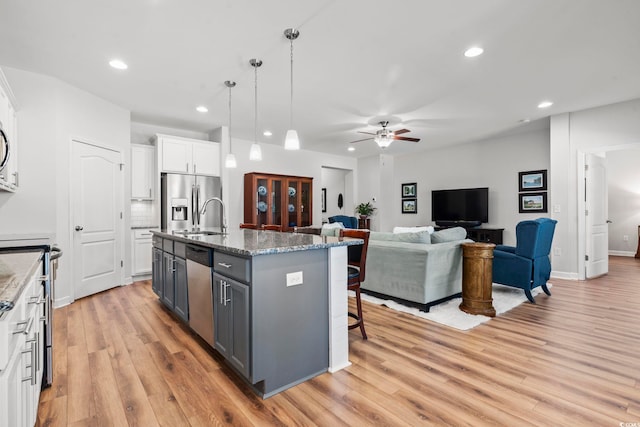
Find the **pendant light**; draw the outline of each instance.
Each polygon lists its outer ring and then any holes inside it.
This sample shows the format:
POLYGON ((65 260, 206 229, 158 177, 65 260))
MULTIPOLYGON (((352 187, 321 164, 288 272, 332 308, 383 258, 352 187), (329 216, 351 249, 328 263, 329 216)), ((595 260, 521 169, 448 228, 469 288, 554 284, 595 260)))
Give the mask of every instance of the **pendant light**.
POLYGON ((291 86, 290 119, 290 129, 287 131, 285 141, 284 148, 287 150, 300 150, 300 144, 297 131, 293 129, 293 41, 299 37, 299 31, 290 27, 283 32, 285 36, 290 42, 290 72, 291 80, 290 82, 291 86))
POLYGON ((262 161, 262 153, 260 145, 258 143, 257 117, 258 111, 258 86, 257 73, 258 67, 262 66, 262 60, 254 58, 250 60, 250 64, 254 69, 255 102, 254 109, 254 142, 251 146, 249 155, 249 159, 255 161, 262 161))
POLYGON ((226 157, 225 162, 225 168, 236 168, 237 164, 235 156, 232 152, 231 124, 231 89, 236 86, 236 82, 227 80, 225 83, 229 90, 229 118, 228 125, 229 147, 229 152, 226 157))

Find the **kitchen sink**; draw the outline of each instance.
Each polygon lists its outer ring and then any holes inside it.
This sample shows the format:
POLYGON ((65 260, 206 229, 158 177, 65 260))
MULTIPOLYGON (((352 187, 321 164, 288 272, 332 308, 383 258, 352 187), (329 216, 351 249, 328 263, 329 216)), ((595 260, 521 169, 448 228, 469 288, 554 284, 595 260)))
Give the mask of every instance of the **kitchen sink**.
POLYGON ((189 231, 186 230, 182 231, 173 231, 174 234, 177 234, 189 237, 190 236, 197 236, 216 235, 223 235, 224 233, 217 231, 204 230, 194 231, 189 231))

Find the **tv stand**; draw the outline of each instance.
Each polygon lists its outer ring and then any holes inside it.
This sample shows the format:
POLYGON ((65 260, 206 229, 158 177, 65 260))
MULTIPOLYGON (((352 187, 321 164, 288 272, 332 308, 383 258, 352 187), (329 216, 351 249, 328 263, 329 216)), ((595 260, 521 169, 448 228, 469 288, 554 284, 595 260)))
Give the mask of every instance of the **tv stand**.
POLYGON ((443 228, 449 228, 459 226, 457 227, 469 228, 476 227, 481 225, 481 221, 467 221, 462 220, 458 221, 436 221, 436 225, 443 228))
POLYGON ((435 230, 439 230, 447 228, 451 228, 457 226, 465 228, 467 232, 467 238, 468 238, 476 242, 490 243, 499 244, 503 244, 503 234, 504 228, 487 228, 472 226, 468 227, 461 225, 458 224, 449 226, 445 226, 439 225, 435 227, 435 230))

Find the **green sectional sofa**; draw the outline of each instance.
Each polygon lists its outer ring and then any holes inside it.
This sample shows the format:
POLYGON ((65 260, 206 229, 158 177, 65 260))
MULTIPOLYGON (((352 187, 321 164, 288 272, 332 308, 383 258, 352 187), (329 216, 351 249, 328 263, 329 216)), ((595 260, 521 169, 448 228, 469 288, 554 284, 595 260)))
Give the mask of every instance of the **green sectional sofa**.
POLYGON ((407 305, 419 307, 422 311, 429 311, 430 307, 443 301, 460 295, 462 279, 462 254, 461 243, 472 242, 466 236, 466 230, 460 226, 431 233, 426 232, 408 233, 371 232, 366 263, 366 279, 360 287, 364 292, 381 298, 392 299, 407 305))

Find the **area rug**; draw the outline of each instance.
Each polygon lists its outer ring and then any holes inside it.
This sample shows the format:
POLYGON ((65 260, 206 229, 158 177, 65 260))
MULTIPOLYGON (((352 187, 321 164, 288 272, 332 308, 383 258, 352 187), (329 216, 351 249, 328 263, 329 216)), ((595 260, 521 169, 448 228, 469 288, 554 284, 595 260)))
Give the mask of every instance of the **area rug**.
MULTIPOLYGON (((413 315, 451 327, 460 330, 468 330, 488 321, 492 318, 491 317, 480 315, 473 315, 466 313, 458 308, 463 298, 456 298, 445 302, 431 308, 428 313, 418 310, 420 309, 405 306, 392 300, 386 300, 378 298, 362 293, 361 296, 362 300, 378 305, 383 305, 391 309, 413 315)), ((494 283, 492 288, 493 306, 496 311, 496 316, 504 313, 519 305, 527 300, 525 293, 522 289, 505 286, 494 283)), ((534 297, 543 291, 538 287, 531 292, 534 297)), ((549 288, 553 285, 546 283, 549 288)))

